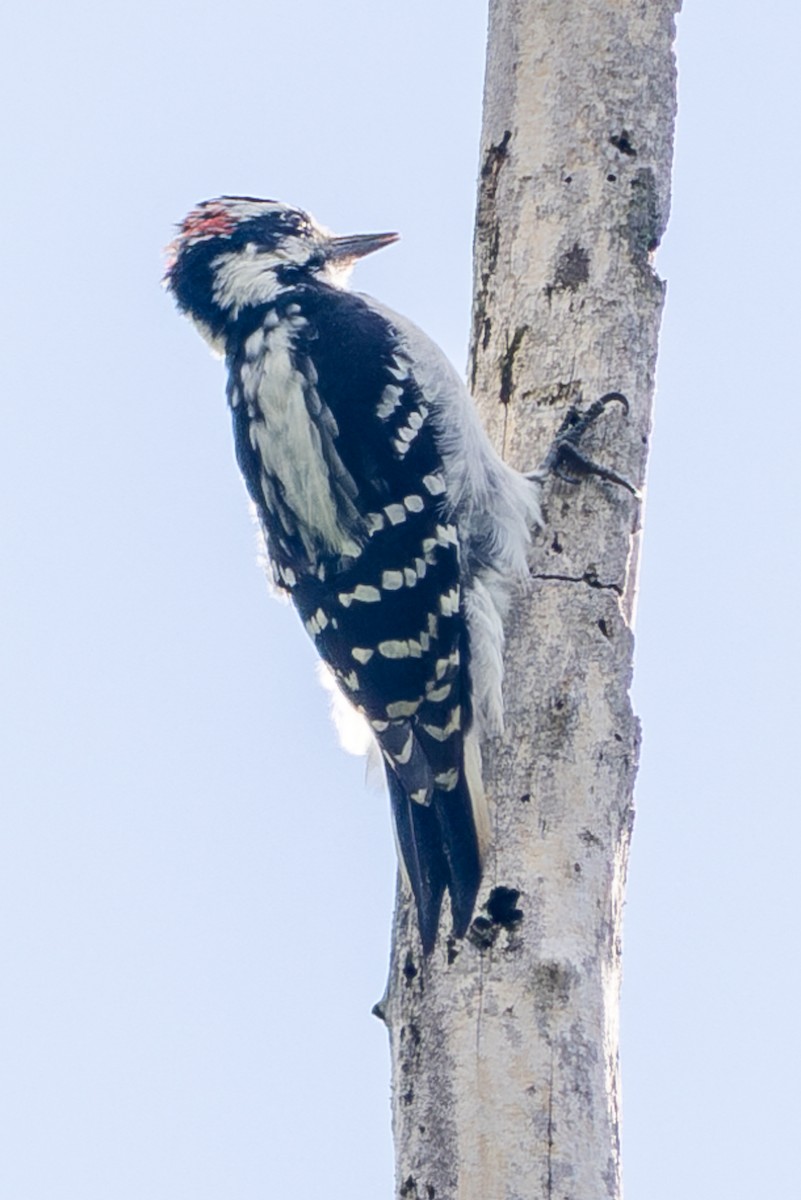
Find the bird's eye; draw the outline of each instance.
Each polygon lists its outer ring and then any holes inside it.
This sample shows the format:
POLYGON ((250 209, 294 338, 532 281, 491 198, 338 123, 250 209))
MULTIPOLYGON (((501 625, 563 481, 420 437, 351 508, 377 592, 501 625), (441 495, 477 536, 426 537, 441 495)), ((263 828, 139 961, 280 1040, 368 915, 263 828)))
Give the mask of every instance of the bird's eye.
POLYGON ((293 235, 303 237, 308 237, 313 233, 311 224, 308 219, 302 216, 294 216, 287 222, 287 232, 293 235))

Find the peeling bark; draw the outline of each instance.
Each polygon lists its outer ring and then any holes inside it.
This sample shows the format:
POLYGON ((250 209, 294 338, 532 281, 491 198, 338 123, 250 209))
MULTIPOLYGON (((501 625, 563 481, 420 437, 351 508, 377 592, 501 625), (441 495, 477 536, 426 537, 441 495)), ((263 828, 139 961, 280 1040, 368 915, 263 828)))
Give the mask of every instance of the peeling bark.
MULTIPOLYGON (((545 487, 546 527, 535 537, 530 587, 518 599, 509 625, 506 664, 507 734, 485 748, 486 778, 493 805, 493 839, 475 921, 463 942, 447 938, 445 919, 434 954, 422 960, 410 899, 398 896, 389 989, 381 1008, 391 1040, 398 1195, 423 1200, 593 1200, 620 1195, 618 1031, 621 918, 640 734, 629 700, 641 504, 621 486, 590 478, 577 487, 556 479, 545 487)), ((527 470, 541 462, 569 405, 615 388, 628 395, 630 415, 611 407, 590 431, 582 448, 640 486, 645 474, 658 333, 665 288, 649 261, 667 223, 675 98, 673 43, 676 0, 491 0, 475 251, 475 292, 470 377, 487 429, 510 463, 527 470)))

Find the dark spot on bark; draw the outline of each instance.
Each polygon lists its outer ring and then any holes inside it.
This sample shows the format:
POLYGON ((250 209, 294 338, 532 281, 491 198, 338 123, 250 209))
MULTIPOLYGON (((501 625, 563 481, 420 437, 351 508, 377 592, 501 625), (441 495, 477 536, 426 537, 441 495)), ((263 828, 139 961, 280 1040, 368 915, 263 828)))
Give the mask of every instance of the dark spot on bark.
POLYGON ((572 183, 572 176, 569 175, 565 177, 564 181, 567 185, 568 184, 572 183))
POLYGON ((637 152, 631 143, 628 133, 624 128, 619 135, 612 135, 609 139, 610 143, 623 154, 629 157, 637 157, 637 152))
POLYGON ((407 952, 405 963, 403 969, 403 973, 408 984, 410 984, 418 973, 418 971, 414 964, 412 957, 411 952, 407 952))
POLYGON ((555 961, 538 963, 534 969, 533 980, 535 991, 540 1002, 547 1007, 563 1006, 568 1003, 573 985, 577 978, 577 974, 574 968, 555 961))
POLYGON ((623 740, 622 736, 617 733, 613 734, 615 740, 618 742, 622 742, 623 740))
POLYGON ((524 793, 520 798, 520 803, 529 803, 531 799, 530 793, 524 793))
POLYGON ((552 550, 556 553, 563 553, 563 546, 559 539, 558 533, 555 531, 553 538, 551 546, 552 550))
POLYGON ((510 932, 514 931, 523 920, 524 912, 516 906, 520 896, 519 890, 501 886, 493 889, 484 908, 488 916, 479 915, 472 922, 468 936, 473 945, 482 950, 489 949, 496 941, 501 929, 505 929, 510 932))
POLYGON ((475 235, 477 270, 480 282, 475 301, 471 346, 471 363, 470 370, 471 386, 475 385, 477 365, 477 349, 481 339, 484 349, 489 338, 489 329, 487 323, 487 300, 489 284, 496 267, 499 249, 500 235, 496 201, 500 171, 509 154, 509 146, 512 135, 510 130, 506 130, 499 143, 488 146, 481 169, 475 235))
POLYGON ((536 402, 538 407, 566 407, 577 404, 581 398, 581 380, 573 380, 567 383, 557 382, 552 389, 538 397, 536 402))
POLYGON ((501 364, 501 371, 499 397, 502 404, 507 405, 511 399, 513 387, 513 379, 514 361, 526 332, 528 331, 528 326, 522 326, 516 330, 511 343, 507 345, 507 349, 501 364))
POLYGON ((486 287, 477 293, 473 313, 473 322, 469 355, 470 359, 469 369, 471 390, 475 388, 478 360, 477 353, 480 331, 485 330, 489 319, 486 315, 486 287))
POLYGON ((410 1088, 404 1093, 403 1093, 401 1098, 404 1105, 408 1106, 412 1104, 414 1097, 414 1092, 412 1088, 410 1088))
POLYGON ((497 175, 508 153, 508 146, 511 139, 511 131, 505 130, 500 142, 496 145, 490 145, 481 168, 481 174, 482 180, 490 178, 497 182, 497 175))
POLYGON ((647 255, 658 247, 665 226, 659 208, 655 176, 652 168, 640 168, 631 182, 631 191, 626 226, 626 233, 632 255, 647 264, 647 255))
POLYGON ((491 332, 491 319, 486 315, 483 320, 481 342, 482 350, 486 350, 489 343, 491 332))
POLYGON ((616 182, 617 178, 616 174, 611 173, 606 176, 607 181, 611 183, 616 182))
POLYGON ((600 838, 589 829, 585 829, 580 832, 579 837, 584 844, 588 846, 601 847, 602 845, 600 838))
POLYGON ((576 862, 573 869, 575 874, 580 875, 581 873, 581 865, 577 862, 576 862))
POLYGON ((550 692, 547 702, 543 707, 536 737, 537 744, 540 752, 544 758, 551 759, 560 755, 567 744, 578 721, 581 698, 571 678, 566 678, 550 692))
POLYGON ((599 629, 604 637, 611 640, 611 635, 605 619, 601 617, 597 623, 599 629))
POLYGON ((490 948, 496 940, 498 929, 489 918, 478 916, 473 921, 468 932, 468 936, 473 945, 482 950, 490 948))
POLYGON ((436 1194, 436 1190, 433 1185, 428 1184, 426 1187, 426 1192, 427 1200, 435 1200, 436 1194))
POLYGON ((522 921, 524 915, 522 910, 516 907, 520 894, 519 890, 501 886, 493 888, 486 905, 486 909, 493 923, 508 929, 513 928, 522 921))
POLYGON ((417 1200, 418 1195, 417 1184, 414 1177, 410 1174, 400 1187, 399 1195, 402 1199, 411 1198, 411 1200, 417 1200))
POLYGON ((459 952, 459 946, 457 940, 452 936, 448 936, 446 943, 447 959, 448 965, 452 965, 458 956, 459 952))
POLYGON ((561 255, 557 263, 552 283, 545 288, 549 301, 554 291, 568 290, 574 292, 589 279, 590 253, 577 242, 572 247, 561 255))

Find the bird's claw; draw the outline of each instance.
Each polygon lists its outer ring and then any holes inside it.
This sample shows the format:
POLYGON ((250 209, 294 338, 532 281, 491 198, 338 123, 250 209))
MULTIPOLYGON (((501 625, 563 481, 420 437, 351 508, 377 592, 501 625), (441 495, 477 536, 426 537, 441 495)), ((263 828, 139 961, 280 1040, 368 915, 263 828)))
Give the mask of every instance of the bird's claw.
POLYGON ((623 487, 639 498, 639 491, 628 479, 614 471, 594 462, 580 451, 579 443, 586 430, 592 425, 611 403, 620 403, 628 416, 629 404, 627 399, 621 392, 611 391, 598 398, 584 412, 572 405, 568 410, 558 430, 551 447, 542 464, 536 471, 528 473, 527 478, 535 482, 543 482, 551 473, 566 482, 575 485, 581 483, 581 478, 568 472, 570 467, 581 476, 593 475, 623 487))

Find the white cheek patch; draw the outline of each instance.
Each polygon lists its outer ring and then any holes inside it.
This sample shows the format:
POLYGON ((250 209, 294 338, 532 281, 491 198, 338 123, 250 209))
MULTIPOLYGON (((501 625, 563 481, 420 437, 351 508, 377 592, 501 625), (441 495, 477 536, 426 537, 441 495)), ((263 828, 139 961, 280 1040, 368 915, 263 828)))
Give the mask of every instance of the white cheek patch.
POLYGON ((277 279, 275 269, 277 262, 272 256, 253 254, 244 256, 241 251, 230 251, 217 256, 211 263, 214 278, 213 289, 213 300, 223 309, 228 311, 234 320, 242 308, 262 304, 273 300, 286 289, 277 279))

